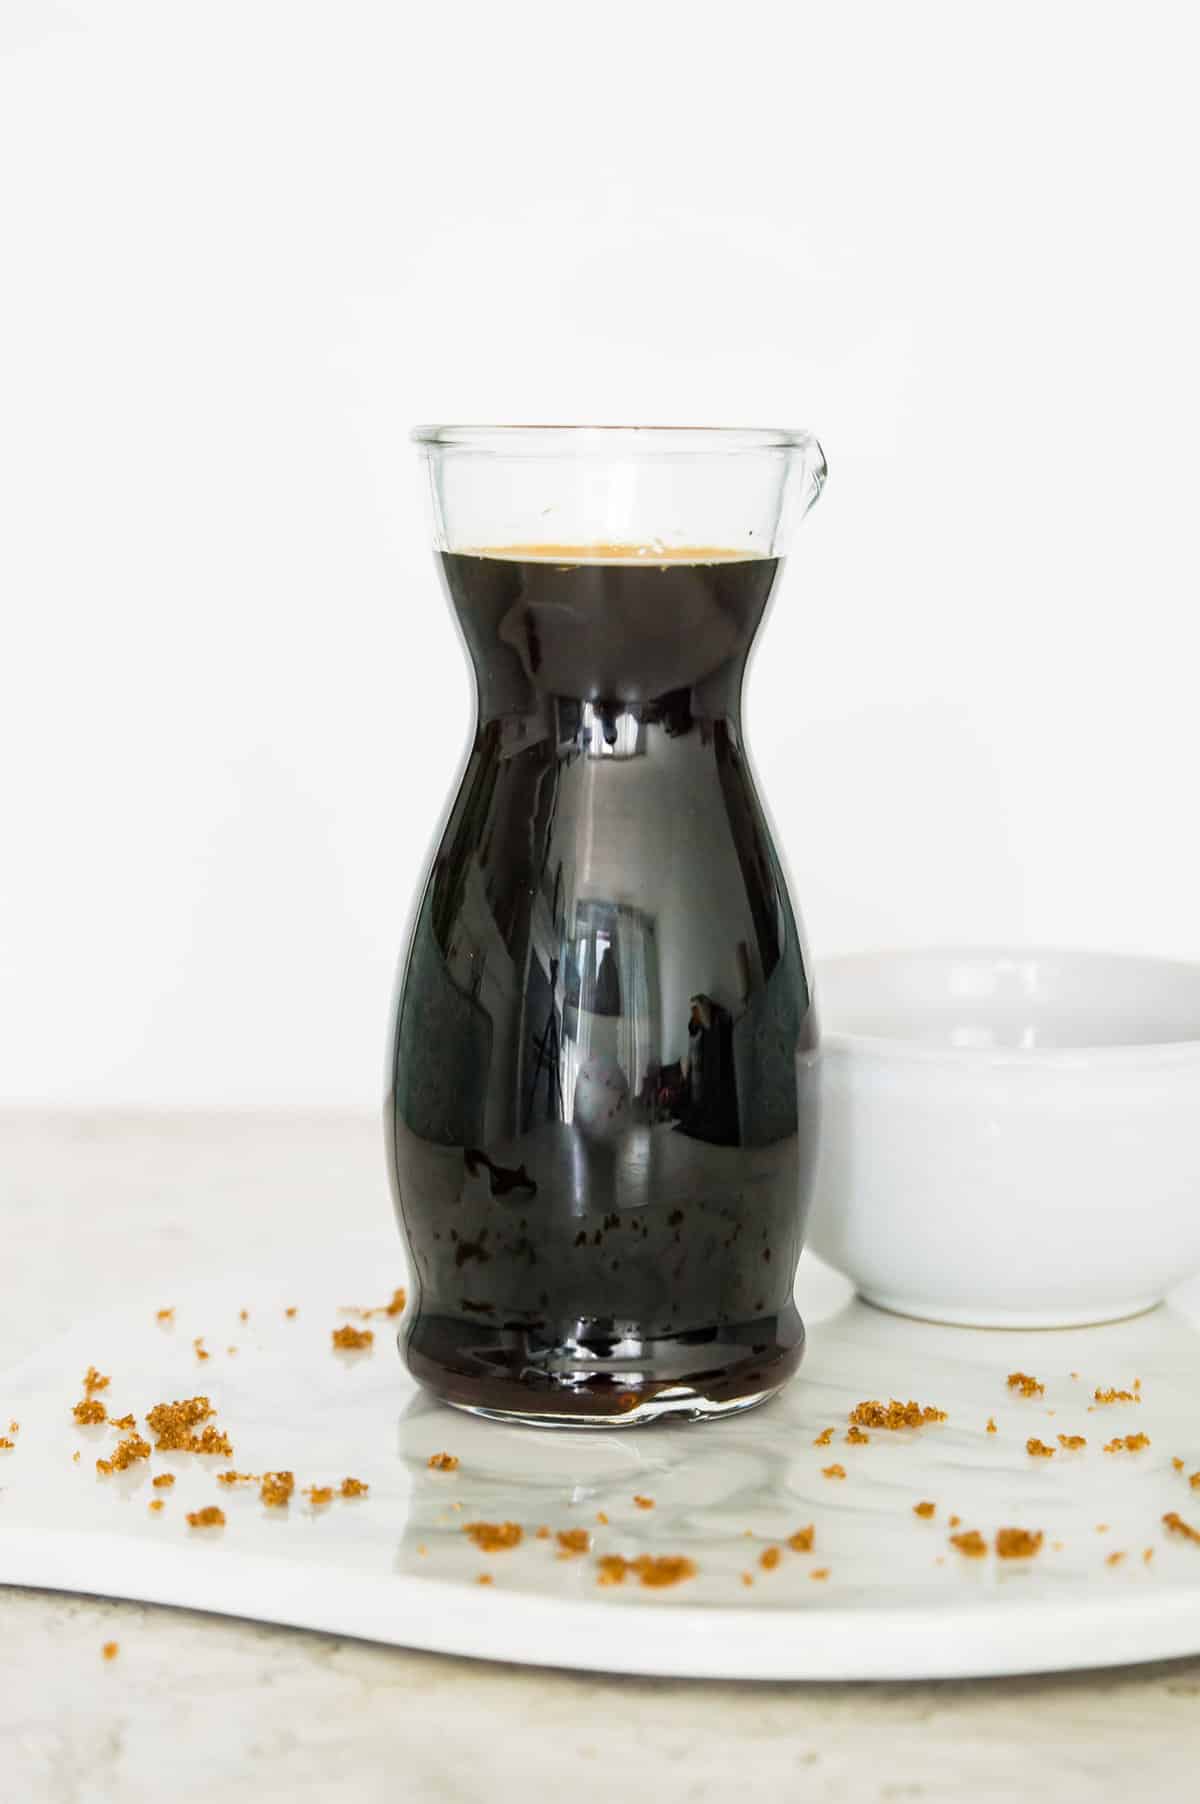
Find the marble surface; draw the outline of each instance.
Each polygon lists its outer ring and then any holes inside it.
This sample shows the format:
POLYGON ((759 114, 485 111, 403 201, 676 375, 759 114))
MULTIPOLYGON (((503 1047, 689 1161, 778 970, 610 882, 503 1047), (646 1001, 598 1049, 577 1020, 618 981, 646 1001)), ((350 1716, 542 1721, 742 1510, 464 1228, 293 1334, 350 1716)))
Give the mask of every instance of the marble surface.
MULTIPOLYGON (((523 1671, 154 1608, 9 1589, 0 1594, 0 1798, 129 1799, 176 1797, 508 1797, 528 1790, 530 1770, 586 1799, 638 1783, 666 1799, 724 1797, 752 1759, 756 1780, 816 1798, 1012 1796, 1018 1789, 1092 1798, 1183 1782, 1195 1760, 1194 1707, 1200 1664, 1191 1661, 1077 1677, 946 1685, 734 1685, 523 1671), (105 1666, 99 1644, 119 1640, 119 1658, 105 1666)), ((176 1295, 229 1294, 231 1243, 238 1246, 236 1272, 272 1310, 299 1273, 379 1272, 369 1296, 357 1281, 346 1302, 383 1300, 396 1271, 374 1122, 354 1117, 7 1117, 0 1124, 0 1218, 10 1282, 0 1323, 0 1366, 9 1366, 104 1307, 141 1322, 176 1295)), ((880 1513, 908 1511, 914 1480, 941 1505, 937 1524, 904 1521, 909 1551, 890 1560, 889 1585, 912 1585, 923 1560, 957 1593, 959 1568, 934 1567, 947 1509, 986 1530, 996 1511, 1065 1543, 1022 1577, 985 1562, 965 1582, 981 1593, 1086 1583, 1128 1597, 1131 1618, 1159 1588, 1192 1582, 1180 1560, 1196 1549, 1158 1544, 1151 1568, 1133 1565, 1164 1506, 1188 1512, 1186 1484, 1169 1464, 1188 1419, 1182 1354, 1195 1332, 1180 1308, 1084 1336, 1003 1337, 1017 1363, 1046 1380, 1047 1397, 1025 1406, 1000 1389, 992 1475, 973 1458, 975 1390, 923 1397, 950 1410, 950 1422, 922 1433, 920 1454, 895 1443, 794 1452, 794 1513, 848 1539, 841 1546, 842 1581, 880 1513), (1013 1452, 1038 1410, 1047 1433, 1083 1431, 1094 1444, 1072 1464, 1022 1462, 1013 1452), (1085 1381, 1118 1384, 1140 1375, 1147 1402, 1121 1417, 1068 1401, 1085 1381), (1102 1465, 1096 1435, 1152 1426, 1151 1452, 1102 1465), (1087 1467, 1103 1487, 1109 1536, 1086 1538, 1087 1467), (836 1510, 815 1461, 834 1457, 848 1468, 836 1510), (1131 1559, 1109 1569, 1097 1549, 1128 1546, 1131 1559)), ((829 1289, 811 1361, 786 1402, 798 1429, 815 1426, 838 1384, 873 1394, 889 1384, 863 1334, 895 1331, 889 1318, 839 1310, 829 1289)), ((696 1500, 670 1496, 670 1460, 641 1435, 615 1438, 639 1471, 584 1475, 584 1488, 659 1490, 653 1536, 684 1533, 696 1500)), ((423 1486, 424 1439, 441 1413, 416 1410, 402 1422, 399 1460, 413 1494, 423 1486)), ((928 1339, 893 1388, 921 1397, 945 1355, 928 1339)), ((787 1612, 798 1579, 782 1567, 746 1593, 766 1610, 787 1612)), ((225 1329, 198 1323, 214 1350, 205 1385, 213 1393, 255 1349, 219 1357, 225 1329)), ((486 1426, 454 1419, 460 1455, 498 1444, 486 1426)), ((330 1383, 356 1384, 383 1369, 380 1346, 370 1368, 329 1361, 330 1383)), ((586 1568, 527 1565, 504 1585, 527 1586, 586 1568)), ((997 1379, 982 1337, 967 1335, 980 1384, 997 1379)), ((274 1319, 269 1339, 276 1371, 286 1372, 287 1346, 274 1319)), ((769 1412, 745 1418, 747 1460, 763 1457, 748 1437, 769 1412)), ((742 1524, 773 1539, 789 1517, 742 1524)), ((181 1322, 169 1358, 191 1353, 181 1322)), ((621 1536, 652 1533, 632 1512, 621 1536)), ((510 1475, 487 1472, 498 1502, 510 1475)))

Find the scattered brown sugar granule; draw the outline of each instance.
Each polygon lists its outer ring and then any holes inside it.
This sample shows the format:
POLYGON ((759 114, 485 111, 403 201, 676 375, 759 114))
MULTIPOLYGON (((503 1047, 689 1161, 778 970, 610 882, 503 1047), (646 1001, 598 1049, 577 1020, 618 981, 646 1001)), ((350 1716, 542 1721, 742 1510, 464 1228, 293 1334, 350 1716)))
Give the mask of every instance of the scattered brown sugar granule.
POLYGON ((289 1306, 284 1309, 285 1318, 290 1319, 294 1319, 298 1313, 297 1306, 289 1306))
POLYGON ((187 1514, 187 1523, 194 1528, 224 1527, 226 1520, 222 1508, 211 1505, 187 1514))
POLYGON ((642 1585, 654 1588, 664 1588, 695 1576, 696 1568, 691 1560, 683 1556, 655 1556, 644 1554, 628 1561, 619 1555, 604 1555, 599 1561, 598 1584, 606 1585, 623 1583, 627 1573, 636 1573, 642 1585))
POLYGON ((203 1337, 196 1337, 193 1341, 193 1346, 197 1359, 201 1361, 206 1361, 211 1357, 210 1353, 206 1350, 203 1344, 203 1337))
POLYGON ((639 1494, 634 1494, 633 1499, 634 1504, 640 1509, 645 1510, 649 1510, 656 1507, 654 1499, 650 1497, 639 1494))
POLYGON ((769 1546, 762 1551, 759 1560, 760 1566, 766 1570, 773 1570, 781 1563, 781 1550, 776 1546, 769 1546))
POLYGON ((551 1531, 548 1525, 540 1525, 536 1531, 536 1538, 541 1539, 549 1539, 551 1536, 551 1531))
POLYGON ((835 1463, 822 1469, 822 1475, 829 1479, 845 1479, 846 1473, 844 1467, 839 1463, 835 1463))
POLYGON ((72 1459, 74 1463, 78 1463, 81 1457, 81 1453, 78 1449, 73 1452, 72 1459))
POLYGON ((10 1420, 8 1427, 9 1434, 15 1434, 19 1433, 20 1425, 18 1421, 14 1420, 10 1420))
POLYGON ((1100 1533, 1107 1533, 1110 1525, 1106 1523, 1099 1523, 1095 1525, 1095 1532, 1100 1533))
POLYGON ((392 1299, 385 1307, 384 1312, 389 1316, 394 1316, 402 1313, 406 1303, 406 1290, 402 1287, 397 1287, 394 1291, 392 1299))
POLYGON ((1050 1458, 1054 1456, 1054 1449, 1035 1437, 1030 1437, 1026 1443, 1026 1451, 1031 1457, 1050 1458))
POLYGON ((1145 1433, 1138 1433, 1116 1438, 1105 1445, 1104 1451, 1110 1453, 1123 1451, 1136 1452, 1152 1445, 1149 1438, 1145 1433))
POLYGON ((997 1425, 993 1417, 989 1417, 986 1426, 986 1433, 993 1434, 997 1432, 997 1425))
POLYGON ((148 1509, 152 1512, 161 1512, 165 1506, 164 1500, 160 1498, 150 1500, 148 1504, 148 1509))
POLYGON ((352 1477, 345 1477, 340 1487, 341 1496, 349 1498, 365 1495, 369 1492, 369 1484, 352 1477))
POLYGON ((99 1472, 106 1474, 126 1469, 136 1461, 149 1458, 151 1453, 150 1443, 136 1434, 130 1434, 116 1445, 109 1459, 98 1459, 96 1465, 99 1472))
POLYGON ((1172 1457, 1172 1465, 1175 1471, 1183 1471, 1186 1462, 1181 1458, 1177 1457, 1172 1457))
POLYGON ((967 1531, 950 1536, 951 1545, 968 1558, 983 1558, 987 1552, 987 1545, 982 1535, 977 1531, 967 1531))
POLYGON ((581 1529, 559 1530, 556 1537, 560 1549, 559 1558, 569 1558, 588 1553, 591 1547, 591 1537, 588 1530, 581 1529))
POLYGON ((217 1474, 217 1483, 230 1487, 240 1483, 258 1482, 260 1475, 248 1473, 242 1473, 231 1469, 217 1474))
POLYGON ((1030 1375, 1018 1371, 1010 1374, 1005 1382, 1010 1389, 1019 1390, 1023 1396, 1030 1397, 1044 1394, 1045 1385, 1030 1375))
POLYGON ((928 1519, 934 1516, 936 1508, 936 1504, 931 1501, 922 1501, 913 1506, 914 1513, 923 1518, 928 1519))
POLYGON ((907 1403, 892 1397, 886 1406, 878 1400, 862 1401, 850 1412, 849 1421, 864 1427, 896 1431, 902 1429, 919 1427, 928 1423, 946 1420, 946 1412, 931 1406, 923 1406, 910 1399, 907 1403))
POLYGON ((103 1401, 89 1397, 73 1405, 73 1418, 79 1425, 87 1425, 105 1422, 107 1418, 107 1411, 103 1401))
POLYGON ((1002 1528, 997 1531, 995 1542, 995 1549, 997 1556, 1004 1559, 1033 1557, 1037 1554, 1043 1543, 1043 1531, 1032 1532, 1021 1528, 1002 1528))
POLYGON ((822 1447, 827 1446, 831 1443, 835 1431, 833 1427, 828 1427, 814 1439, 812 1445, 822 1447))
POLYGON ((851 1424, 844 1438, 848 1444, 867 1444, 871 1437, 855 1424, 851 1424))
POLYGON ((1087 1446, 1086 1437, 1079 1435, 1071 1435, 1059 1433, 1057 1437, 1060 1446, 1066 1450, 1079 1450, 1087 1446))
POLYGON ((161 1308, 156 1313, 156 1320, 160 1323, 165 1324, 173 1321, 175 1313, 174 1306, 161 1308))
POLYGON ((1189 1486, 1194 1489, 1200 1489, 1200 1471, 1190 1474, 1189 1481, 1189 1486))
POLYGON ((168 1488, 173 1486, 176 1481, 174 1473, 162 1473, 154 1477, 152 1483, 155 1488, 168 1488))
POLYGON ((1120 1550, 1115 1550, 1106 1557, 1106 1564, 1110 1566, 1115 1566, 1122 1562, 1125 1558, 1125 1552, 1120 1550))
POLYGON ((440 1452, 430 1455, 427 1464, 430 1470, 450 1472, 457 1470, 459 1463, 458 1457, 446 1452, 440 1452))
POLYGON ((509 1521, 498 1523, 478 1521, 463 1525, 463 1530, 481 1551, 490 1552, 509 1550, 519 1545, 523 1538, 523 1530, 519 1524, 509 1521))
POLYGON ((0 1451, 7 1450, 15 1450, 15 1443, 10 1437, 0 1437, 0 1451))
POLYGON ((754 1582, 753 1575, 749 1572, 744 1571, 741 1575, 741 1582, 745 1587, 753 1586, 754 1582))
POLYGON ((957 1514, 951 1514, 948 1518, 948 1527, 955 1528, 960 1525, 961 1519, 957 1514))
POLYGON ((374 1338, 373 1329, 357 1329, 349 1324, 332 1330, 332 1341, 335 1349, 353 1351, 363 1350, 372 1346, 374 1338))
POLYGON ((824 1581, 828 1579, 830 1575, 830 1569, 826 1567, 811 1570, 809 1576, 812 1581, 824 1581))
POLYGON ((606 1513, 602 1510, 596 1512, 596 1522, 601 1525, 608 1525, 609 1519, 606 1513))
POLYGON ((228 1345, 226 1351, 228 1356, 236 1356, 238 1352, 238 1347, 235 1345, 228 1345))
POLYGON ((484 1572, 477 1575, 476 1582, 477 1585, 491 1585, 494 1581, 492 1574, 484 1572))
POLYGON ((1145 1564, 1149 1564, 1152 1560, 1154 1556, 1155 1550, 1151 1545, 1144 1549, 1142 1558, 1145 1564))
POLYGON ((192 1431, 196 1426, 212 1417, 215 1413, 207 1395, 155 1405, 146 1415, 145 1419, 156 1439, 156 1449, 160 1451, 195 1451, 197 1438, 192 1431))
POLYGON ((239 1320, 245 1323, 249 1321, 249 1311, 245 1308, 239 1309, 239 1320))
POLYGON ((1200 1542, 1200 1532, 1182 1519, 1177 1512, 1172 1511, 1163 1515, 1162 1521, 1168 1530, 1194 1542, 1200 1542))
POLYGON ((294 1474, 288 1470, 273 1472, 267 1472, 262 1475, 260 1481, 260 1499, 266 1507, 282 1508, 287 1506, 295 1488, 294 1474))
POLYGON ((106 1389, 110 1383, 110 1377, 99 1373, 94 1365, 89 1367, 83 1381, 83 1388, 86 1395, 90 1396, 96 1392, 106 1389))
POLYGON ((232 1457, 233 1449, 226 1433, 211 1424, 207 1424, 202 1430, 199 1437, 192 1437, 190 1451, 202 1454, 232 1457))
POLYGON ((814 1540, 814 1525, 811 1524, 794 1532, 788 1539, 788 1545, 795 1553, 807 1553, 812 1551, 814 1540))
POLYGON ((119 1650, 119 1644, 115 1641, 108 1641, 102 1645, 102 1656, 105 1661, 112 1661, 117 1657, 119 1650))
POLYGON ((1094 1392, 1094 1403, 1105 1405, 1121 1402, 1128 1402, 1139 1403, 1142 1399, 1134 1391, 1114 1388, 1104 1389, 1096 1388, 1094 1392))
POLYGON ((132 1412, 119 1417, 110 1416, 109 1420, 112 1427, 124 1431, 135 1429, 136 1421, 132 1412))
POLYGON ((333 1486, 314 1486, 306 1487, 304 1494, 309 1498, 312 1507, 322 1507, 331 1503, 334 1495, 333 1486))

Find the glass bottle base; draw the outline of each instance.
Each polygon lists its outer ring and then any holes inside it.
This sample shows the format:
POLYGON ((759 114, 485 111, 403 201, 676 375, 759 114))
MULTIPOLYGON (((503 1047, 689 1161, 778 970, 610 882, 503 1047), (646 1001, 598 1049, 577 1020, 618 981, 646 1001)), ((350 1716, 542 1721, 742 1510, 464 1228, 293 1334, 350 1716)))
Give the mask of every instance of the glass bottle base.
POLYGON ((794 1306, 778 1315, 686 1334, 639 1339, 626 1328, 620 1335, 567 1331, 551 1337, 518 1329, 492 1329, 448 1317, 422 1316, 413 1323, 400 1349, 413 1378, 441 1401, 487 1419, 542 1428, 631 1428, 665 1420, 702 1421, 738 1413, 769 1400, 798 1369, 804 1350, 804 1327, 794 1306))

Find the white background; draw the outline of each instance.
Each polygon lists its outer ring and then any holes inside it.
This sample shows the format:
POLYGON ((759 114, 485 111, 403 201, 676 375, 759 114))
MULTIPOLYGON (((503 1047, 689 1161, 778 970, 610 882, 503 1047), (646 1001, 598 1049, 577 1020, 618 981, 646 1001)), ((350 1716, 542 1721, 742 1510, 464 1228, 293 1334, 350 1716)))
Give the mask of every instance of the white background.
POLYGON ((826 444, 831 484, 801 535, 750 686, 750 737, 817 953, 904 942, 1034 940, 1200 956, 1196 792, 1198 387, 1196 13, 1162 5, 852 5, 351 0, 4 0, 0 8, 0 1098, 76 1102, 374 1102, 380 1088, 389 988, 412 893, 462 748, 470 696, 462 656, 432 575, 409 425, 429 418, 810 424, 826 444))

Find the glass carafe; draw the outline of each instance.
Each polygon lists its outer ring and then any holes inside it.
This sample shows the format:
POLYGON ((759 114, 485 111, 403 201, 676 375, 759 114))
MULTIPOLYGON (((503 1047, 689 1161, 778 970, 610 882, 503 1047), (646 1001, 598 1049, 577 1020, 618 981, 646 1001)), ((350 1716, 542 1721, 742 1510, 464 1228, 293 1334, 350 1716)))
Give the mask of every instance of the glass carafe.
POLYGON ((474 668, 478 712, 466 764, 418 906, 396 996, 387 1129, 394 1193, 415 1287, 401 1347, 412 1375, 442 1400, 489 1416, 571 1426, 636 1424, 669 1414, 699 1419, 745 1408, 772 1395, 800 1364, 805 1333, 793 1299, 817 1136, 817 1024, 802 933, 748 763, 741 712, 746 661, 778 577, 788 534, 822 490, 826 463, 809 433, 780 430, 438 426, 416 432, 430 482, 440 569, 474 668))

